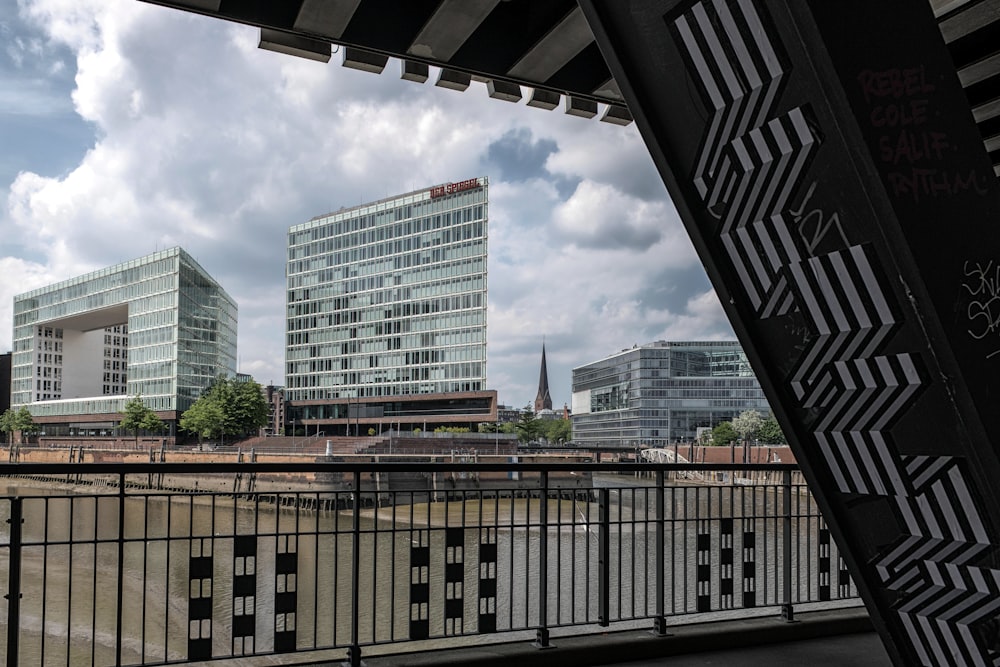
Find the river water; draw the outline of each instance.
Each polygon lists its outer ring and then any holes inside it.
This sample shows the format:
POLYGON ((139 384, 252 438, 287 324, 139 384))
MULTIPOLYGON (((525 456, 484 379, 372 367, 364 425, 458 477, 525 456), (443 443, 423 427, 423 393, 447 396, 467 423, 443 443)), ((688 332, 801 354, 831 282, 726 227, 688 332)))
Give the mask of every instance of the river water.
MULTIPOLYGON (((115 665, 120 624, 122 664, 153 664, 186 659, 202 650, 220 656, 343 647, 476 634, 480 629, 529 630, 541 625, 541 577, 546 576, 545 615, 548 627, 598 623, 601 617, 601 547, 605 543, 609 557, 606 573, 607 613, 610 621, 648 618, 657 614, 656 574, 663 576, 663 614, 668 615, 778 604, 783 600, 781 555, 788 534, 795 577, 790 593, 796 602, 823 598, 818 575, 823 558, 837 557, 817 534, 822 524, 805 497, 793 496, 791 533, 779 515, 784 507, 780 487, 679 487, 666 490, 663 507, 663 561, 657 561, 656 494, 627 478, 607 478, 603 506, 598 495, 552 499, 469 496, 460 501, 409 504, 404 493, 394 507, 366 508, 356 518, 350 509, 333 512, 296 510, 205 495, 137 495, 126 498, 122 525, 117 495, 66 495, 51 488, 13 484, 0 491, 0 577, 5 595, 11 558, 9 520, 14 494, 23 507, 19 665, 115 665), (355 539, 358 545, 355 594, 355 539)), ((0 622, 9 625, 8 609, 0 604, 0 622)), ((6 660, 7 637, 0 637, 6 660)))

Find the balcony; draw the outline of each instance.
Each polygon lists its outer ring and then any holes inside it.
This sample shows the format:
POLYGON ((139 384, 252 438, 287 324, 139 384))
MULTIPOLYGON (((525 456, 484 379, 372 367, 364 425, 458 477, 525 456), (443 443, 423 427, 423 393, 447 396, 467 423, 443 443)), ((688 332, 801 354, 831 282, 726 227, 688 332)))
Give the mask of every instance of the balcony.
POLYGON ((328 462, 321 457, 312 463, 3 464, 5 493, 0 500, 0 579, 5 596, 6 635, 0 642, 6 665, 158 665, 220 660, 232 664, 296 664, 339 661, 358 666, 364 658, 515 642, 559 661, 559 646, 616 631, 643 631, 645 636, 667 638, 677 627, 695 622, 756 620, 776 628, 797 618, 860 606, 857 590, 812 498, 794 466, 781 464, 748 466, 683 464, 328 462))

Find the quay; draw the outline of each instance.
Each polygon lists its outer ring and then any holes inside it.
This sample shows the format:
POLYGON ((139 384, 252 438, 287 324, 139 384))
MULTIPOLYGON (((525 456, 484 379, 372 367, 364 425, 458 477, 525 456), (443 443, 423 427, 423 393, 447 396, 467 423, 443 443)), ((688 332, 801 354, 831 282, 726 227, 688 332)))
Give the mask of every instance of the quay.
MULTIPOLYGON (((393 499, 392 491, 413 491, 441 497, 453 491, 481 490, 525 495, 537 486, 533 479, 519 480, 518 469, 478 470, 474 475, 461 468, 442 474, 419 467, 423 464, 476 464, 615 463, 738 464, 795 463, 795 457, 788 446, 710 447, 687 444, 658 449, 616 448, 595 449, 557 448, 518 448, 515 440, 494 440, 495 435, 461 434, 448 438, 435 433, 433 438, 398 433, 366 437, 278 437, 254 438, 224 446, 197 446, 169 447, 162 439, 109 437, 78 440, 51 437, 39 439, 37 445, 0 447, 0 459, 11 463, 104 464, 172 463, 194 465, 260 463, 278 464, 323 463, 372 463, 375 467, 361 481, 362 490, 382 492, 386 501, 393 499), (408 470, 383 464, 414 464, 408 470)), ((350 490, 352 479, 342 473, 319 473, 312 469, 270 473, 264 477, 238 472, 214 474, 207 468, 195 476, 182 472, 173 475, 155 474, 147 478, 130 477, 131 486, 164 490, 225 493, 350 490)), ((556 471, 548 478, 551 486, 569 491, 591 489, 589 472, 556 471)), ((100 487, 115 484, 116 474, 81 476, 81 482, 100 487)), ((703 470, 687 472, 675 467, 675 475, 695 481, 712 482, 703 470)), ((773 469, 759 469, 743 482, 762 482, 777 474, 773 469)), ((312 509, 321 509, 325 497, 321 495, 296 497, 312 509)), ((805 488, 800 471, 792 471, 796 488, 805 488)), ((718 473, 714 481, 728 483, 727 473, 718 473)), ((71 474, 66 480, 73 481, 79 475, 71 474)))

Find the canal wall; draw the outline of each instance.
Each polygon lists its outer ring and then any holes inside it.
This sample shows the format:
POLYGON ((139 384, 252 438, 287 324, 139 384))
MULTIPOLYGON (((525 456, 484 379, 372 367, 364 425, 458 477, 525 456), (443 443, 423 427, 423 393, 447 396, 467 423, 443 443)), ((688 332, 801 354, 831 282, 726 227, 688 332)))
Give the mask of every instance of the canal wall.
MULTIPOLYGON (((508 463, 512 460, 509 456, 461 453, 432 455, 396 454, 318 456, 313 453, 259 453, 228 449, 211 451, 102 449, 84 446, 63 448, 0 447, 0 460, 15 463, 74 464, 79 472, 55 476, 35 475, 34 479, 113 489, 117 488, 120 476, 113 474, 87 474, 87 463, 145 463, 200 464, 253 462, 275 464, 292 463, 433 463, 508 463)), ((308 472, 191 474, 139 474, 126 476, 126 487, 141 489, 162 489, 183 492, 242 494, 255 493, 278 494, 312 494, 317 495, 353 492, 353 473, 317 471, 308 472)), ((396 492, 413 492, 415 501, 445 497, 472 491, 492 495, 497 491, 528 494, 539 489, 538 473, 511 472, 434 472, 428 471, 398 472, 376 471, 361 475, 361 493, 389 495, 396 492)), ((547 480, 553 490, 589 490, 592 486, 590 473, 551 472, 547 480)), ((527 463, 584 463, 592 461, 589 455, 571 454, 535 454, 515 457, 517 461, 527 463)))
MULTIPOLYGON (((304 447, 301 441, 263 451, 233 447, 204 450, 195 448, 167 449, 150 442, 146 449, 98 447, 94 444, 0 447, 0 461, 54 464, 72 463, 80 468, 72 474, 34 476, 40 481, 52 481, 115 491, 120 477, 114 474, 87 474, 87 463, 145 463, 200 464, 253 462, 274 464, 295 463, 410 463, 420 465, 432 463, 588 463, 596 460, 605 462, 634 460, 635 451, 599 452, 565 450, 513 455, 460 448, 445 454, 419 453, 400 446, 403 453, 372 453, 371 442, 346 439, 327 448, 315 440, 304 447)), ((124 483, 130 488, 194 493, 257 494, 299 494, 292 502, 321 504, 320 498, 349 497, 355 490, 353 473, 317 471, 273 473, 141 474, 127 476, 124 483)), ((382 499, 404 491, 413 502, 454 497, 471 492, 487 495, 534 495, 540 486, 538 473, 512 471, 488 472, 380 471, 376 469, 361 476, 361 493, 382 499)), ((789 447, 704 447, 683 445, 667 449, 673 461, 697 463, 795 463, 789 447)), ((668 483, 725 484, 780 484, 783 480, 781 472, 759 470, 732 472, 669 472, 668 483)), ((557 493, 586 493, 595 486, 590 472, 551 471, 548 475, 548 486, 557 493)), ((793 484, 803 484, 800 471, 793 472, 793 484)))

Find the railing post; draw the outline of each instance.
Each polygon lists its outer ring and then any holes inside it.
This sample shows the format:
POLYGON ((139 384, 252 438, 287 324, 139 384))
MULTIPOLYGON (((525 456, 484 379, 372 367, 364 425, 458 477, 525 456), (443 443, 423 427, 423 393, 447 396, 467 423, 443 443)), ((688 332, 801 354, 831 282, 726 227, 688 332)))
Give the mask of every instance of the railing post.
POLYGON ((787 622, 794 622, 794 611, 792 603, 792 514, 791 506, 792 494, 792 470, 784 470, 783 475, 783 541, 783 602, 781 606, 781 619, 787 622))
POLYGON ((347 650, 347 660, 343 665, 351 667, 362 667, 359 633, 360 575, 360 517, 361 485, 361 470, 356 470, 353 475, 353 484, 354 488, 352 513, 352 605, 351 628, 351 644, 347 650))
POLYGON ((599 502, 598 570, 598 624, 606 628, 610 623, 610 490, 605 487, 600 489, 598 494, 599 502))
POLYGON ((20 589, 22 545, 23 499, 19 497, 12 497, 10 501, 10 516, 7 522, 10 524, 9 539, 8 593, 5 597, 8 602, 7 645, 7 667, 17 667, 19 656, 18 642, 19 638, 19 622, 21 593, 20 589))
POLYGON ((553 647, 549 640, 549 630, 547 626, 547 608, 548 586, 547 572, 548 540, 548 472, 543 470, 540 474, 541 490, 539 521, 540 525, 539 538, 539 588, 538 592, 539 598, 539 626, 536 631, 536 640, 533 645, 537 648, 544 649, 553 647))
POLYGON ((124 555, 125 533, 125 473, 119 473, 118 494, 119 498, 118 509, 118 547, 117 578, 116 639, 115 666, 122 665, 123 600, 124 596, 124 555))
POLYGON ((651 633, 656 636, 663 637, 669 634, 666 630, 665 597, 665 506, 664 471, 661 469, 656 472, 655 541, 655 579, 656 601, 656 615, 653 620, 654 624, 651 633))

